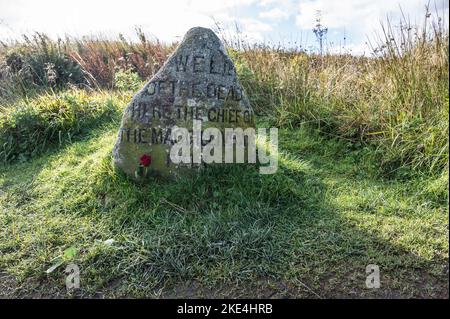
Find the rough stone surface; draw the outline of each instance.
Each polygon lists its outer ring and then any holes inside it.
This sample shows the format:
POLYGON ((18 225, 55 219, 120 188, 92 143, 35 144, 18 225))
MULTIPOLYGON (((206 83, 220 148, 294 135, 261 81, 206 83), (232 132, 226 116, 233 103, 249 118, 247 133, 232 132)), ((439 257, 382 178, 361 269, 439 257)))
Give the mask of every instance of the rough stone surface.
POLYGON ((117 167, 136 179, 145 179, 154 175, 169 177, 176 177, 186 172, 198 169, 201 165, 180 164, 176 165, 171 162, 169 155, 170 148, 173 143, 171 139, 171 130, 175 125, 192 131, 193 119, 202 120, 202 130, 208 127, 216 127, 222 129, 226 127, 254 127, 254 113, 245 95, 237 77, 234 65, 217 36, 209 29, 197 27, 189 30, 178 47, 155 76, 136 94, 124 112, 118 137, 113 152, 114 162, 117 167))

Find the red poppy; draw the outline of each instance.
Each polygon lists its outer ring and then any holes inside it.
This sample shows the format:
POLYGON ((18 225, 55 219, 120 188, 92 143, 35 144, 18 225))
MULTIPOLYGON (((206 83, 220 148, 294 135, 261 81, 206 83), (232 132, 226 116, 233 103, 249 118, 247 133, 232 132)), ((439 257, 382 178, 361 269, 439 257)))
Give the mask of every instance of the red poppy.
POLYGON ((151 166, 150 165, 152 160, 150 155, 145 154, 140 157, 140 164, 144 166, 145 167, 151 166))

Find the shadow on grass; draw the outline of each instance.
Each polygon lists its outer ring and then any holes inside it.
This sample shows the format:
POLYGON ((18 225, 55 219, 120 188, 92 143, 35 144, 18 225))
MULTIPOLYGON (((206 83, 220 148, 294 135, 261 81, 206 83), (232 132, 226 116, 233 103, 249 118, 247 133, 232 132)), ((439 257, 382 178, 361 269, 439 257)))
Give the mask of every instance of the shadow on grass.
MULTIPOLYGON (((46 172, 37 183, 43 183, 46 176, 49 184, 39 192, 41 198, 46 197, 46 215, 42 218, 70 217, 72 226, 80 228, 78 220, 90 218, 92 236, 80 238, 75 244, 83 248, 78 261, 83 271, 83 294, 92 295, 100 289, 105 295, 171 297, 237 297, 440 297, 448 295, 448 279, 434 269, 447 263, 443 258, 424 259, 418 254, 377 234, 376 228, 390 222, 381 215, 370 231, 360 226, 358 218, 350 218, 334 200, 334 187, 326 180, 331 176, 341 176, 343 182, 349 178, 364 180, 369 178, 362 175, 346 176, 341 172, 353 164, 339 168, 346 159, 339 146, 325 144, 304 132, 292 137, 281 158, 279 171, 273 175, 260 175, 255 167, 243 165, 209 167, 196 177, 180 179, 176 182, 156 182, 145 185, 137 185, 113 170, 110 155, 111 145, 104 146, 105 141, 112 141, 114 137, 79 142, 61 156, 52 157, 49 163, 36 164, 35 174, 39 175, 41 167, 46 166, 46 172), (369 290, 365 286, 366 275, 365 270, 368 264, 380 265, 382 289, 369 290), (94 238, 103 239, 114 238, 115 244, 105 247, 88 242, 94 238)), ((27 201, 34 201, 32 193, 27 201)))
MULTIPOLYGON (((204 288, 205 293, 210 296, 216 287, 241 287, 243 296, 274 296, 270 286, 274 286, 288 296, 400 297, 441 295, 445 290, 445 283, 440 276, 434 277, 428 271, 437 264, 445 264, 445 260, 429 261, 376 235, 376 229, 368 233, 346 218, 330 200, 330 188, 323 181, 323 170, 329 163, 318 164, 286 152, 282 158, 279 172, 273 175, 260 175, 254 166, 231 166, 209 167, 196 177, 182 179, 177 182, 157 183, 144 186, 136 186, 122 176, 114 181, 105 175, 100 187, 106 196, 110 196, 109 206, 111 230, 120 226, 125 233, 131 232, 142 251, 132 255, 140 261, 133 263, 131 259, 118 260, 118 264, 132 263, 134 276, 123 278, 127 293, 146 295, 167 284, 175 290, 184 282, 194 282, 204 288), (382 270, 384 289, 370 290, 365 287, 366 274, 365 269, 368 264, 378 264, 382 270), (156 286, 148 290, 137 291, 134 287, 140 287, 152 277, 156 286), (121 198, 127 204, 117 205, 121 198), (123 188, 131 188, 124 195, 123 188), (115 190, 121 190, 119 196, 115 190)), ((233 296, 228 294, 222 289, 223 296, 233 296)))

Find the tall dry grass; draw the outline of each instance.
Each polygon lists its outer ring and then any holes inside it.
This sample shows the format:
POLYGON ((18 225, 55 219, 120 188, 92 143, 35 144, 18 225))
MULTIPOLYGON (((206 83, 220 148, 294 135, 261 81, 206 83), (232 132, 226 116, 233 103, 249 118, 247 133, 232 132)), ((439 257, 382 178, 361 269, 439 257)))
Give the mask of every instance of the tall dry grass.
POLYGON ((230 50, 253 105, 256 110, 269 116, 275 125, 294 128, 306 123, 318 128, 325 134, 347 140, 353 145, 375 145, 382 174, 390 175, 404 168, 432 172, 448 167, 449 62, 448 29, 446 22, 438 17, 434 18, 427 10, 424 25, 416 27, 404 20, 400 24, 400 28, 394 29, 389 20, 382 28, 383 32, 372 47, 372 57, 357 57, 349 55, 327 55, 321 56, 260 45, 242 46, 242 41, 228 41, 228 43, 239 43, 241 50, 230 50))
POLYGON ((149 79, 159 68, 174 49, 174 45, 163 44, 156 40, 150 40, 141 29, 135 29, 139 42, 131 42, 120 35, 115 39, 108 39, 100 37, 85 37, 81 39, 68 37, 54 41, 46 35, 41 33, 36 33, 31 36, 24 35, 23 39, 10 42, 0 42, 0 101, 19 96, 25 97, 42 88, 60 89, 65 87, 69 84, 97 89, 102 88, 112 89, 114 85, 115 73, 122 71, 130 70, 136 73, 143 79, 149 79))

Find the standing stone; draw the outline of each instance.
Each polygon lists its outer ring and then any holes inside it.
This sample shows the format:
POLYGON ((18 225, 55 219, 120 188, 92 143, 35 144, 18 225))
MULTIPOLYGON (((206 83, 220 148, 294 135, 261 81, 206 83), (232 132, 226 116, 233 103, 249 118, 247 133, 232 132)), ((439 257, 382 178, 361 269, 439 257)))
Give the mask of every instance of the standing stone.
POLYGON ((254 126, 254 113, 237 78, 235 67, 215 33, 209 29, 196 27, 189 30, 175 51, 157 73, 134 97, 124 112, 118 137, 113 152, 114 162, 117 167, 133 178, 141 180, 151 176, 176 177, 186 172, 198 169, 202 165, 196 164, 174 164, 169 157, 170 149, 174 142, 171 138, 171 133, 174 126, 187 128, 191 133, 193 129, 193 120, 202 120, 202 130, 208 127, 215 127, 221 129, 239 127, 243 129, 254 126))

